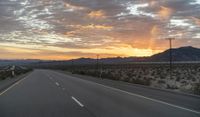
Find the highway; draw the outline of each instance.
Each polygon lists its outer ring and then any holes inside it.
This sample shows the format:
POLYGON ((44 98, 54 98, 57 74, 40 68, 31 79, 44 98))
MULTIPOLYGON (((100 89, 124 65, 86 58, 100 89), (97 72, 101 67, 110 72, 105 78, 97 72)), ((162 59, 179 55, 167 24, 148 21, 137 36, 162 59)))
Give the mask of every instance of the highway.
POLYGON ((0 93, 0 117, 200 117, 200 98, 196 96, 184 95, 176 93, 148 88, 141 86, 132 85, 132 84, 114 81, 88 78, 77 75, 69 75, 61 72, 49 70, 35 70, 28 75, 0 93))

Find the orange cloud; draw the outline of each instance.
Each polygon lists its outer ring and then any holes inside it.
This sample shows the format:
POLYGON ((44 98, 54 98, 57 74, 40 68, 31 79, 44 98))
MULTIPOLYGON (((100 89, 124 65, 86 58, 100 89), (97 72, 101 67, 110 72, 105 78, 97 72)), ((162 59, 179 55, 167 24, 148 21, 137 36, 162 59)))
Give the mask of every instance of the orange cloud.
POLYGON ((155 44, 155 40, 157 40, 158 39, 160 34, 160 30, 158 26, 156 25, 154 25, 151 30, 150 32, 151 36, 151 38, 149 40, 149 47, 147 48, 154 48, 155 44))
POLYGON ((76 32, 77 31, 68 31, 70 32, 65 32, 64 35, 70 37, 71 37, 75 36, 76 32))
POLYGON ((158 36, 160 32, 160 28, 159 30, 158 25, 157 27, 156 25, 152 27, 151 32, 151 34, 154 38, 154 36, 158 36))
POLYGON ((152 0, 150 0, 149 5, 152 6, 156 6, 158 3, 158 1, 152 0))
POLYGON ((196 18, 197 17, 192 17, 192 18, 197 25, 200 26, 200 19, 196 18))
POLYGON ((26 49, 22 48, 10 47, 4 47, 2 48, 8 52, 13 53, 19 53, 17 54, 22 53, 36 53, 40 51, 38 50, 26 49))
POLYGON ((91 18, 100 19, 102 19, 106 17, 105 15, 105 12, 101 10, 97 10, 99 11, 92 11, 87 15, 91 18))
POLYGON ((158 14, 161 19, 169 19, 173 12, 174 11, 170 8, 162 6, 160 6, 160 12, 159 10, 158 14))
POLYGON ((78 29, 75 31, 66 32, 65 35, 70 36, 75 36, 76 33, 80 31, 87 30, 111 30, 114 28, 112 26, 104 25, 99 25, 92 24, 88 25, 69 25, 72 27, 78 29))
POLYGON ((87 31, 95 31, 93 30, 100 31, 109 31, 113 29, 113 27, 112 26, 104 25, 99 25, 92 24, 88 25, 71 25, 69 26, 77 29, 72 31, 66 32, 65 31, 64 36, 69 37, 76 37, 76 34, 79 33, 83 33, 87 31))

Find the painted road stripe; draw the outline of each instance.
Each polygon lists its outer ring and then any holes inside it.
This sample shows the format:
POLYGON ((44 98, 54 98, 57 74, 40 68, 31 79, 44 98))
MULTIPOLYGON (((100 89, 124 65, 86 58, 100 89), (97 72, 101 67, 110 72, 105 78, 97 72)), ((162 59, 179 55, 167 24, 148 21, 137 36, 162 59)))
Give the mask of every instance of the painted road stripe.
MULTIPOLYGON (((106 88, 110 88, 109 89, 121 92, 134 96, 148 100, 162 104, 170 106, 176 108, 187 111, 198 114, 200 114, 200 112, 195 110, 190 109, 180 106, 169 103, 159 100, 143 96, 144 95, 141 95, 129 92, 123 90, 108 86, 94 82, 86 80, 84 80, 80 78, 79 79, 85 82, 88 82, 93 83, 97 85, 102 86, 106 88)), ((76 78, 77 77, 69 76, 72 78, 76 78)))
POLYGON ((58 86, 60 85, 58 82, 54 83, 58 86))
POLYGON ((80 106, 83 107, 85 106, 74 97, 72 95, 72 99, 80 106))
POLYGON ((115 88, 107 86, 100 84, 98 84, 104 87, 109 88, 113 90, 119 91, 125 93, 126 93, 130 95, 142 98, 155 102, 167 105, 172 107, 177 108, 184 110, 189 111, 193 113, 200 114, 200 112, 195 110, 192 110, 187 108, 172 104, 159 100, 147 97, 143 96, 138 94, 132 93, 125 91, 115 88))
POLYGON ((0 97, 2 95, 17 85, 21 82, 26 79, 26 77, 18 81, 6 89, 2 92, 0 93, 0 97))

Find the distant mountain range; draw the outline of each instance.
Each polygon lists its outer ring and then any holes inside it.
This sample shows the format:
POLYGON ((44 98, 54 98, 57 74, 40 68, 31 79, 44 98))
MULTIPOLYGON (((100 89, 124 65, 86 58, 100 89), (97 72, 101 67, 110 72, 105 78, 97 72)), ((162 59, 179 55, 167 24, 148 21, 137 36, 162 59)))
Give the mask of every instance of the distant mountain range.
MULTIPOLYGON (((170 49, 169 49, 165 51, 151 56, 149 57, 124 57, 108 58, 104 58, 98 61, 105 63, 118 63, 135 62, 168 62, 170 59, 170 49)), ((189 46, 185 47, 175 48, 171 49, 172 55, 172 60, 175 61, 200 61, 200 48, 196 48, 189 46)), ((80 64, 87 63, 96 63, 96 59, 85 58, 82 58, 73 60, 75 62, 80 64)))
MULTIPOLYGON (((0 60, 0 66, 11 65, 25 65, 34 64, 53 65, 62 65, 81 64, 94 64, 98 61, 96 59, 86 58, 80 58, 78 59, 69 60, 63 61, 53 61, 35 60, 0 60)), ((113 63, 120 63, 139 62, 165 62, 169 61, 170 50, 169 49, 165 51, 151 56, 149 57, 123 57, 107 58, 103 58, 99 60, 99 62, 104 63, 108 63, 112 64, 113 63)), ((172 52, 172 60, 175 61, 200 61, 200 49, 189 46, 185 47, 175 48, 171 50, 172 52)))
MULTIPOLYGON (((31 64, 35 63, 42 62, 42 60, 28 59, 20 60, 1 60, 0 58, 0 66, 14 65, 20 65, 31 64)), ((43 60, 43 62, 44 62, 44 61, 43 60)))

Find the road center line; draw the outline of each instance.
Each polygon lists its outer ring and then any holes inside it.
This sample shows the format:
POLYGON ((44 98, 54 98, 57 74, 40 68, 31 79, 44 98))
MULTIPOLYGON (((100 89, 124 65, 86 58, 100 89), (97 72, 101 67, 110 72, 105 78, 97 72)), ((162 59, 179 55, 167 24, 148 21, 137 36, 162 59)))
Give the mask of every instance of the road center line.
POLYGON ((2 95, 17 85, 21 82, 26 79, 26 77, 16 82, 12 85, 6 89, 2 92, 0 93, 0 97, 2 95))
MULTIPOLYGON (((195 110, 190 109, 180 106, 169 103, 159 100, 143 96, 144 95, 141 95, 129 92, 116 88, 108 86, 94 82, 86 80, 84 80, 80 78, 79 79, 85 82, 89 82, 97 85, 102 86, 109 89, 122 92, 127 94, 141 98, 155 102, 166 105, 176 108, 191 112, 193 113, 200 114, 200 112, 195 110)), ((76 78, 77 77, 69 76, 72 78, 76 78)))
POLYGON ((74 97, 73 96, 71 97, 79 106, 83 107, 85 106, 74 97))
POLYGON ((60 85, 58 82, 54 83, 58 86, 60 85))

